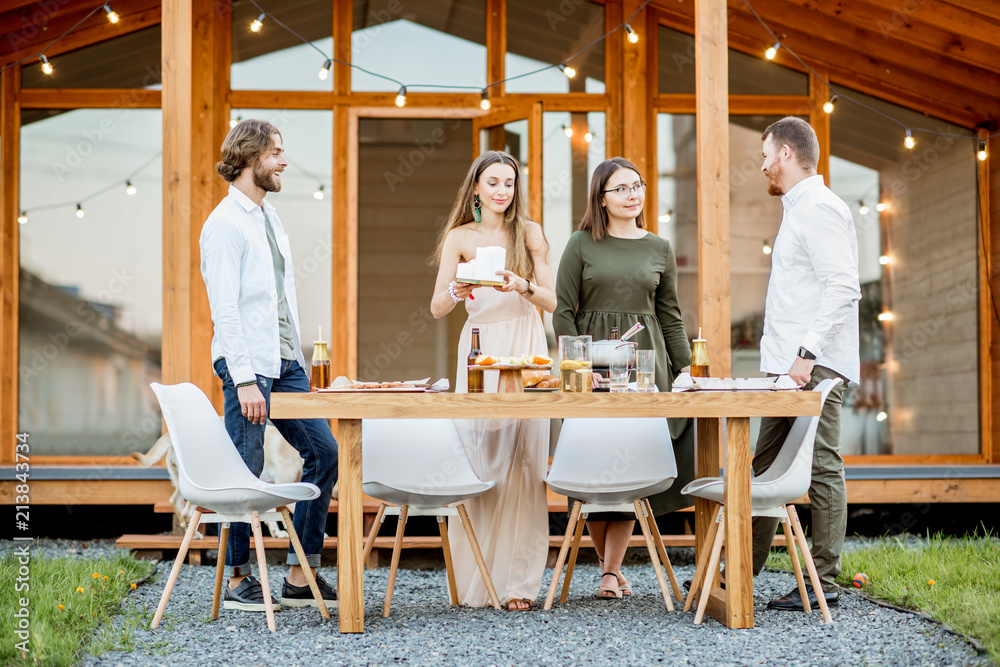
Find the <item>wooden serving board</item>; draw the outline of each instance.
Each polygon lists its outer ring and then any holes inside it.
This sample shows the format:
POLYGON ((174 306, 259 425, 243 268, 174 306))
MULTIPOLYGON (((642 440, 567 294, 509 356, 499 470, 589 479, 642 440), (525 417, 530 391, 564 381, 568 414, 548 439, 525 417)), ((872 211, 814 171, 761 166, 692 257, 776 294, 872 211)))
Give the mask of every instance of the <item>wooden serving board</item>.
POLYGON ((483 286, 502 286, 507 283, 504 281, 488 281, 472 279, 460 279, 456 278, 455 282, 458 283, 469 284, 483 286))
POLYGON ((492 370, 551 370, 553 365, 525 365, 503 364, 483 365, 471 364, 467 367, 471 369, 492 370))

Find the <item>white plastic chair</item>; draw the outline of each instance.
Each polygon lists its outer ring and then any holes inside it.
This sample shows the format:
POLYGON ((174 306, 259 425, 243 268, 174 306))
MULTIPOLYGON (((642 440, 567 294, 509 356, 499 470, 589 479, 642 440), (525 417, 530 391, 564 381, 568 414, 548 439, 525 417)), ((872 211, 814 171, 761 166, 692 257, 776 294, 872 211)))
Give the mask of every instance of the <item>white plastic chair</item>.
MULTIPOLYGON (((271 632, 276 631, 273 610, 266 602, 271 599, 261 527, 261 520, 280 520, 284 524, 300 563, 307 564, 307 559, 292 523, 286 504, 314 499, 320 494, 318 486, 308 483, 271 484, 260 480, 247 467, 207 396, 194 384, 163 385, 155 382, 150 385, 156 396, 173 443, 178 466, 178 485, 181 496, 196 508, 177 555, 151 625, 152 630, 158 626, 191 542, 199 523, 222 523, 212 606, 212 618, 217 620, 230 522, 243 522, 251 525, 257 557, 268 627, 271 632)), ((303 572, 324 618, 331 618, 310 568, 303 564, 303 572)))
POLYGON ((397 515, 398 520, 382 617, 389 616, 406 521, 411 516, 436 516, 441 537, 451 604, 457 605, 458 601, 445 516, 458 516, 464 528, 494 607, 499 610, 500 604, 465 507, 461 501, 481 495, 494 486, 494 482, 483 482, 472 469, 453 421, 442 419, 366 419, 362 424, 363 460, 363 493, 382 501, 366 542, 362 561, 367 560, 380 527, 386 515, 397 515))
MULTIPOLYGON (((796 418, 775 460, 769 468, 750 482, 752 517, 777 517, 782 525, 805 612, 811 611, 803 576, 795 547, 796 541, 801 550, 825 623, 832 620, 806 539, 792 502, 806 493, 810 487, 814 445, 820 416, 802 416, 796 418)), ((722 477, 707 477, 694 480, 682 488, 682 493, 708 499, 720 505, 704 545, 712 545, 711 549, 702 549, 683 610, 689 610, 697 593, 699 601, 694 623, 698 625, 702 622, 714 576, 718 570, 725 532, 723 528, 725 485, 722 477)), ((843 381, 839 377, 821 381, 812 391, 821 392, 821 401, 823 405, 831 391, 843 381)))
POLYGON ((564 420, 550 471, 546 480, 550 488, 557 493, 579 499, 573 506, 544 607, 551 608, 567 551, 571 549, 560 601, 566 602, 586 518, 593 512, 633 512, 641 527, 667 609, 674 609, 657 552, 665 567, 677 599, 681 601, 682 595, 653 516, 648 497, 666 490, 674 483, 677 473, 672 444, 666 418, 576 418, 564 420))

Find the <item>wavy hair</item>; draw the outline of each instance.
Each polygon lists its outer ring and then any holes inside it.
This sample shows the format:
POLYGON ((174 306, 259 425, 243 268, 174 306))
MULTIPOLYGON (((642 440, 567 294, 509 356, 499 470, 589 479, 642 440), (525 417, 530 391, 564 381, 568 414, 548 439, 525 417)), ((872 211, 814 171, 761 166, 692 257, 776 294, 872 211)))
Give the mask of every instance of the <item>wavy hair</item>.
POLYGON ((255 119, 247 119, 240 122, 231 129, 224 141, 221 148, 222 160, 216 164, 216 170, 227 182, 232 183, 247 166, 252 166, 259 156, 271 150, 274 144, 273 135, 277 134, 281 136, 279 130, 269 122, 255 119))
MULTIPOLYGON (((602 239, 607 235, 608 223, 608 217, 606 209, 601 202, 606 184, 612 175, 620 169, 625 168, 633 170, 640 176, 640 180, 644 180, 636 166, 623 157, 614 157, 601 162, 594 171, 591 181, 588 207, 578 227, 582 231, 590 231, 594 239, 598 241, 602 239)), ((635 220, 637 228, 646 229, 643 212, 640 212, 635 220)))

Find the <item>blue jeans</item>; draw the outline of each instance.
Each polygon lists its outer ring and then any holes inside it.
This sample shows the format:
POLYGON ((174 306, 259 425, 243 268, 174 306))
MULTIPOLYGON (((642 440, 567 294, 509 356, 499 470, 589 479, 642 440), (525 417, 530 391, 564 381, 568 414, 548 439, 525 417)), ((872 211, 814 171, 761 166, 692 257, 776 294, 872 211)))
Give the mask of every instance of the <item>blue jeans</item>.
MULTIPOLYGON (((286 419, 272 422, 282 436, 299 452, 303 459, 303 472, 301 481, 316 484, 320 490, 320 496, 310 501, 296 503, 292 524, 302 544, 309 567, 319 567, 332 490, 338 477, 338 445, 327 422, 321 419, 286 419)), ((259 477, 264 467, 264 444, 265 424, 254 425, 243 415, 236 388, 231 378, 224 357, 214 363, 215 372, 223 381, 226 429, 243 459, 253 474, 259 477)), ((257 384, 269 407, 271 392, 309 392, 310 382, 298 361, 282 359, 280 375, 277 379, 258 375, 257 384)), ((230 530, 225 562, 228 576, 250 575, 249 523, 232 523, 230 530)), ((300 563, 290 544, 286 563, 294 565, 300 563)))

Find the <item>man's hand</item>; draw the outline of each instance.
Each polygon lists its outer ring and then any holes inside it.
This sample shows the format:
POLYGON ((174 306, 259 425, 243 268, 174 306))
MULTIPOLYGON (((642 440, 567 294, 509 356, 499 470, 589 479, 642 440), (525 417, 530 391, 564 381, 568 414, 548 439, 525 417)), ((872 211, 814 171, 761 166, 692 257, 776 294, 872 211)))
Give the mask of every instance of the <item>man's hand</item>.
POLYGON ((811 373, 815 365, 815 360, 809 360, 797 356, 787 373, 788 376, 797 383, 800 388, 809 382, 811 378, 811 373))
POLYGON ((264 424, 267 417, 267 411, 265 399, 257 384, 237 387, 238 394, 243 416, 250 420, 252 424, 264 424))

